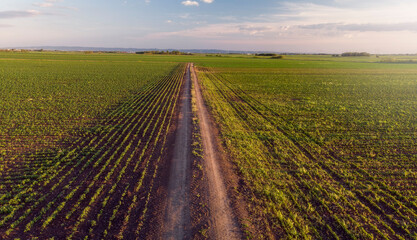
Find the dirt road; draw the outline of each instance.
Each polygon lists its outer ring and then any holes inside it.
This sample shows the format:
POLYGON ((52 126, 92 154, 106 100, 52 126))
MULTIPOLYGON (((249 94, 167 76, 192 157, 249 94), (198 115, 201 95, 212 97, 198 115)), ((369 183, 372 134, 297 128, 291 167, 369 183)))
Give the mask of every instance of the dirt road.
POLYGON ((192 239, 197 234, 192 232, 191 214, 190 210, 191 206, 190 185, 192 168, 191 161, 192 119, 193 115, 191 107, 191 81, 193 81, 196 94, 197 112, 203 149, 204 174, 207 178, 203 184, 205 189, 203 193, 208 201, 208 212, 207 221, 209 225, 207 235, 211 239, 225 239, 230 240, 237 239, 241 239, 241 233, 229 202, 222 174, 219 167, 219 153, 216 147, 216 140, 212 132, 213 127, 210 121, 208 113, 203 100, 193 65, 189 63, 185 77, 185 83, 183 95, 181 101, 178 125, 176 132, 173 158, 171 162, 165 213, 160 239, 192 239))
POLYGON ((191 130, 192 122, 191 97, 191 88, 190 73, 189 69, 190 65, 188 65, 185 77, 185 83, 183 95, 181 98, 180 112, 178 122, 178 127, 176 132, 174 153, 171 165, 168 188, 168 194, 165 217, 163 227, 163 231, 161 239, 191 239, 190 222, 190 201, 189 199, 191 163, 191 140, 192 134, 191 130))
POLYGON ((205 165, 204 169, 208 182, 207 181, 208 190, 207 188, 209 203, 210 222, 209 235, 210 239, 241 239, 242 237, 238 224, 231 208, 229 199, 228 199, 223 177, 219 166, 220 154, 216 147, 216 140, 213 131, 213 127, 210 121, 209 114, 203 100, 199 83, 193 65, 191 65, 191 77, 192 77, 196 94, 197 110, 204 154, 203 157, 205 165))

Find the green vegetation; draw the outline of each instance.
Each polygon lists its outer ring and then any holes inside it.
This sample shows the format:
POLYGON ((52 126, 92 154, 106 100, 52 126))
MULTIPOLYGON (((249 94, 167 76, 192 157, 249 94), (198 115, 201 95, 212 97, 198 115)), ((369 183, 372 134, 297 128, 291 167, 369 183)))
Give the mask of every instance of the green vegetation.
POLYGON ((255 54, 255 56, 263 56, 270 57, 274 59, 282 59, 283 57, 284 56, 272 53, 262 53, 260 54, 255 54))
POLYGON ((187 53, 181 52, 177 50, 172 50, 174 51, 148 51, 140 52, 136 52, 136 54, 143 54, 156 55, 154 54, 159 55, 165 55, 163 54, 168 55, 192 55, 191 53, 187 53))
POLYGON ((240 189, 252 211, 252 219, 263 219, 252 223, 257 224, 265 231, 257 231, 258 237, 300 239, 417 239, 417 171, 415 164, 417 160, 416 135, 417 123, 415 116, 417 101, 416 67, 412 65, 394 65, 360 62, 359 58, 346 61, 334 61, 325 56, 310 57, 294 56, 302 59, 275 62, 273 67, 255 59, 251 60, 251 68, 232 62, 222 65, 209 63, 199 69, 199 77, 203 85, 205 98, 220 128, 224 145, 238 168, 245 186, 240 189))
MULTIPOLYGON (((167 164, 164 158, 168 154, 169 138, 182 85, 186 62, 193 62, 197 65, 205 99, 220 129, 223 146, 238 170, 241 184, 235 189, 246 202, 251 217, 245 222, 260 228, 256 232, 247 227, 247 236, 292 239, 417 239, 417 149, 416 145, 417 73, 416 56, 333 57, 329 55, 288 55, 276 61, 269 56, 233 55, 193 55, 47 52, 5 52, 0 52, 0 213, 0 237, 6 239, 20 238, 93 239, 110 238, 125 239, 146 238, 152 212, 151 202, 158 198, 156 190, 161 181, 161 173, 167 164)), ((193 137, 193 156, 198 159, 202 155, 198 134, 193 137)), ((202 179, 200 160, 194 160, 193 179, 202 179)), ((206 226, 203 218, 197 217, 202 222, 199 235, 206 236, 206 226)), ((199 186, 194 186, 195 198, 201 198, 199 186)))
POLYGON ((344 57, 369 57, 370 55, 369 53, 365 52, 344 52, 346 53, 342 53, 341 56, 344 57))
POLYGON ((2 125, 2 138, 5 144, 1 162, 2 169, 0 177, 0 232, 2 238, 21 237, 28 240, 33 236, 44 238, 57 237, 61 239, 104 238, 108 235, 131 239, 144 233, 143 225, 149 221, 148 210, 155 184, 159 184, 161 164, 165 164, 163 157, 167 152, 167 139, 179 96, 185 69, 185 64, 164 63, 114 62, 108 55, 106 61, 93 61, 25 60, 3 59, 3 64, 8 66, 1 75, 2 125))
POLYGON ((151 81, 168 74, 175 64, 141 63, 123 63, 90 61, 86 62, 52 61, 41 61, 2 60, 0 79, 0 144, 3 148, 3 154, 23 150, 29 147, 33 149, 47 145, 51 141, 55 142, 74 134, 93 120, 99 118, 104 109, 109 108, 138 91, 151 81))

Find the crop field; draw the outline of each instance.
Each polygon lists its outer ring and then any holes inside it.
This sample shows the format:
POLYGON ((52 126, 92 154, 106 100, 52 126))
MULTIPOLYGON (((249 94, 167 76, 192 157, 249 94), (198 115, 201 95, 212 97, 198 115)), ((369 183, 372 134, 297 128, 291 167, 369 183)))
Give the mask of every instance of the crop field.
POLYGON ((251 222, 265 230, 253 233, 257 237, 273 238, 330 239, 417 239, 417 78, 417 66, 412 64, 386 64, 379 62, 368 62, 369 58, 351 58, 343 60, 320 56, 315 58, 307 56, 283 60, 254 60, 240 60, 240 67, 238 61, 219 60, 220 64, 204 63, 198 68, 205 98, 220 129, 223 144, 238 168, 243 183, 239 188, 242 197, 246 197, 252 215, 251 222))
POLYGON ((73 239, 124 238, 131 239, 140 235, 148 220, 146 214, 154 185, 159 183, 161 159, 167 154, 168 134, 171 129, 185 69, 185 64, 162 63, 149 63, 101 61, 16 60, 2 59, 0 80, 1 112, 1 138, 2 142, 0 186, 0 226, 1 238, 15 238, 30 239, 34 237, 47 238, 51 237, 73 239))
POLYGON ((229 198, 232 211, 230 226, 239 225, 234 236, 250 239, 417 239, 417 63, 416 56, 337 57, 318 55, 303 55, 285 56, 281 59, 246 55, 189 55, 183 56, 104 53, 36 52, 0 52, 0 239, 147 239, 165 236, 164 223, 167 196, 179 196, 169 190, 173 166, 173 148, 188 154, 193 159, 184 171, 189 176, 182 176, 186 184, 184 193, 190 200, 182 205, 190 219, 179 219, 186 227, 179 233, 197 239, 213 238, 223 231, 214 223, 216 211, 208 190, 209 180, 205 152, 204 132, 200 132, 199 102, 205 104, 213 122, 205 119, 210 132, 216 133, 213 150, 221 155, 215 160, 222 170, 215 175, 224 178, 225 199, 229 198), (177 129, 181 124, 181 110, 187 100, 192 104, 190 135, 193 144, 184 150, 175 144, 177 129), (198 79, 189 86, 192 77, 188 63, 194 63, 198 79), (195 98, 199 92, 199 84, 204 101, 195 98), (191 100, 185 97, 188 90, 191 100))

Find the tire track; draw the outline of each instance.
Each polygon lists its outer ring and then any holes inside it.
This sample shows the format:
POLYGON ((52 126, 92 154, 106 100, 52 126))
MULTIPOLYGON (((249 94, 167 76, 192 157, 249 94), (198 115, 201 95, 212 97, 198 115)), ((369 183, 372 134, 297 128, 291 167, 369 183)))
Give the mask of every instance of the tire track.
POLYGON ((216 140, 212 132, 212 127, 209 118, 209 114, 204 103, 197 77, 194 70, 194 66, 191 64, 191 72, 196 94, 197 110, 201 134, 203 150, 204 153, 203 158, 205 163, 204 170, 206 174, 208 182, 208 192, 210 219, 210 227, 209 234, 211 239, 241 239, 242 235, 240 231, 239 226, 235 218, 227 196, 227 192, 218 162, 219 158, 219 154, 215 147, 216 140))
MULTIPOLYGON (((335 153, 316 141, 308 134, 304 130, 296 129, 285 129, 283 128, 273 120, 260 111, 257 107, 260 105, 271 112, 273 116, 281 117, 280 115, 258 101, 239 88, 235 89, 231 87, 231 83, 224 79, 212 74, 215 79, 223 84, 234 94, 236 99, 248 105, 248 107, 255 113, 271 124, 289 140, 293 143, 296 148, 302 152, 304 156, 320 166, 324 171, 344 188, 353 192, 358 200, 363 204, 368 207, 369 210, 383 219, 383 221, 389 225, 388 229, 393 234, 399 234, 407 236, 410 232, 386 214, 396 214, 393 212, 387 212, 387 206, 382 207, 371 199, 368 198, 354 186, 347 182, 344 177, 326 165, 322 158, 328 158, 343 163, 348 163, 337 157, 335 153), (298 134, 314 142, 318 148, 322 149, 323 157, 316 157, 307 146, 304 146, 302 141, 296 139, 293 134, 298 134), (300 131, 297 133, 296 130, 300 131)), ((354 164, 350 163, 349 165, 358 172, 361 176, 365 175, 366 180, 370 179, 379 185, 381 183, 375 179, 366 172, 360 169, 354 164)), ((240 112, 247 112, 243 109, 235 109, 238 115, 245 121, 247 120, 240 112)), ((414 211, 405 207, 408 210, 414 215, 414 211)), ((402 220, 405 218, 401 216, 395 216, 402 220)), ((284 118, 283 120, 288 124, 289 124, 284 118)))
POLYGON ((191 140, 192 134, 191 129, 192 123, 190 70, 189 72, 190 65, 187 66, 187 71, 184 77, 185 82, 183 96, 182 94, 181 100, 180 113, 178 123, 178 128, 176 133, 174 154, 171 165, 168 188, 168 194, 167 205, 164 222, 164 228, 161 239, 191 239, 191 232, 189 228, 191 219, 189 210, 190 208, 189 194, 190 190, 191 154, 191 140))

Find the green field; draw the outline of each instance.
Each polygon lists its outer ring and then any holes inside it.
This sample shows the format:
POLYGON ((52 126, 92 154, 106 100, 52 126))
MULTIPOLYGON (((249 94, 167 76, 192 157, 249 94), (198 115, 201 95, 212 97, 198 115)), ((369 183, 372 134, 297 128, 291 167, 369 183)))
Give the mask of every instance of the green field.
POLYGON ((334 59, 327 57, 312 58, 307 56, 294 60, 282 60, 273 66, 267 65, 263 61, 251 60, 251 65, 246 61, 240 65, 234 62, 222 65, 208 63, 199 69, 206 99, 220 127, 224 145, 238 167, 244 183, 240 190, 242 196, 247 195, 249 189, 251 194, 246 197, 252 211, 253 219, 261 219, 262 233, 254 233, 258 237, 276 238, 347 239, 417 239, 417 164, 417 119, 415 114, 417 109, 417 65, 406 65, 362 62, 363 58, 349 59, 343 62, 343 58, 334 59))
POLYGON ((169 133, 171 129, 185 69, 185 64, 172 63, 126 61, 121 62, 108 55, 99 60, 84 59, 82 55, 72 54, 78 60, 62 60, 59 54, 34 55, 26 54, 1 55, 0 96, 0 140, 1 146, 0 167, 0 239, 30 239, 34 237, 44 239, 54 237, 58 239, 103 238, 130 238, 146 235, 149 217, 145 217, 150 201, 155 198, 153 193, 160 183, 161 171, 165 165, 169 133))
POLYGON ((206 103, 220 131, 220 138, 229 160, 234 164, 240 183, 234 194, 244 200, 249 219, 239 219, 248 238, 287 239, 417 239, 417 65, 415 56, 334 57, 322 55, 297 55, 276 59, 243 55, 208 56, 204 55, 185 56, 120 54, 100 54, 36 52, 18 53, 0 52, 0 238, 14 238, 49 237, 81 239, 146 237, 152 226, 148 204, 158 198, 157 188, 166 162, 170 134, 181 89, 186 61, 195 63, 206 103))
POLYGON ((57 140, 70 134, 79 126, 81 127, 100 117, 103 112, 138 92, 152 81, 168 74, 176 64, 158 63, 112 62, 110 57, 107 61, 77 61, 47 60, 43 57, 42 59, 30 60, 1 59, 0 90, 1 101, 0 108, 1 118, 0 131, 0 145, 8 151, 17 150, 26 144, 43 145, 52 140, 57 140))

